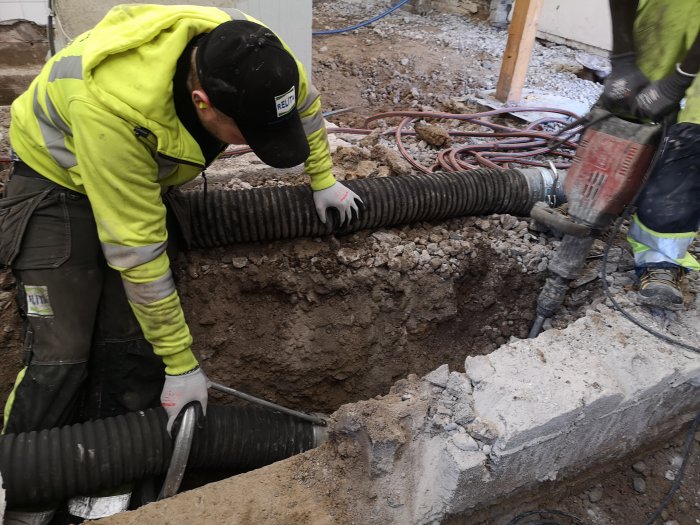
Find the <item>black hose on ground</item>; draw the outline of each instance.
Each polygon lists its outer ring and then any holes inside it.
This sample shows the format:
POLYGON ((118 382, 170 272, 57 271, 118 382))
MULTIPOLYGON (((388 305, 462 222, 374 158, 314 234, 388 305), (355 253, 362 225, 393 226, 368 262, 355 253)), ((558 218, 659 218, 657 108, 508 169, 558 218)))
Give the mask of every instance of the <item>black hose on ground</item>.
MULTIPOLYGON (((172 442, 166 430, 167 417, 162 407, 134 413, 52 429, 0 436, 0 466, 8 508, 50 504, 78 495, 90 495, 153 475, 166 473, 172 453, 172 442)), ((228 468, 242 471, 260 467, 313 448, 319 444, 318 433, 311 423, 260 407, 216 406, 209 405, 203 428, 196 428, 188 467, 207 467, 228 468)))
POLYGON ((560 202, 565 198, 557 185, 556 177, 552 176, 554 188, 546 180, 545 171, 534 169, 517 170, 478 169, 462 172, 408 175, 345 181, 345 185, 358 194, 365 204, 358 219, 339 227, 338 215, 332 215, 325 226, 317 217, 310 188, 306 185, 240 190, 218 190, 202 192, 185 192, 178 197, 190 211, 191 241, 193 247, 203 248, 242 243, 324 236, 332 233, 343 234, 361 230, 427 221, 436 221, 456 217, 506 213, 523 216, 528 215, 535 202, 546 200, 550 193, 558 193, 560 202))

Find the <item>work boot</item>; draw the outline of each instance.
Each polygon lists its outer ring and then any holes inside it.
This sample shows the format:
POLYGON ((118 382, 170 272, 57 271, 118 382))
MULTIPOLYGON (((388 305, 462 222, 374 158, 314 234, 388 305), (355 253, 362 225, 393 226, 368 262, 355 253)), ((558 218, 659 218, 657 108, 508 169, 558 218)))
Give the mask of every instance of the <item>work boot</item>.
POLYGON ((682 267, 675 266, 667 268, 660 268, 648 267, 644 268, 639 278, 639 288, 638 293, 641 303, 647 305, 668 310, 678 310, 682 308, 684 299, 681 288, 681 284, 685 271, 682 267))

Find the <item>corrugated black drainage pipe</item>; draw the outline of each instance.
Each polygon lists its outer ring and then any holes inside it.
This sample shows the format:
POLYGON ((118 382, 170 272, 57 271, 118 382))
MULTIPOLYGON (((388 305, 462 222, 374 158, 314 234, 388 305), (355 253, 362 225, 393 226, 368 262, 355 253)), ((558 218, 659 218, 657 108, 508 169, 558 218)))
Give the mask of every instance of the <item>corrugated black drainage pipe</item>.
MULTIPOLYGON (((0 436, 0 466, 8 508, 52 503, 77 495, 89 495, 152 475, 160 475, 167 471, 172 451, 172 442, 166 431, 167 418, 163 409, 155 409, 43 431, 0 436)), ((189 467, 224 468, 247 470, 257 468, 311 449, 321 443, 322 436, 314 425, 306 421, 258 407, 234 407, 209 405, 204 429, 196 429, 188 463, 189 467)))
POLYGON ((453 173, 420 174, 346 181, 345 184, 363 199, 365 207, 358 220, 339 229, 336 215, 325 225, 317 218, 310 189, 307 185, 241 190, 217 190, 205 192, 185 192, 179 197, 181 205, 189 207, 192 246, 201 248, 251 242, 266 241, 349 233, 361 230, 464 216, 474 216, 500 213, 527 216, 535 202, 556 200, 563 204, 563 171, 556 174, 544 167, 519 170, 482 169, 453 173))

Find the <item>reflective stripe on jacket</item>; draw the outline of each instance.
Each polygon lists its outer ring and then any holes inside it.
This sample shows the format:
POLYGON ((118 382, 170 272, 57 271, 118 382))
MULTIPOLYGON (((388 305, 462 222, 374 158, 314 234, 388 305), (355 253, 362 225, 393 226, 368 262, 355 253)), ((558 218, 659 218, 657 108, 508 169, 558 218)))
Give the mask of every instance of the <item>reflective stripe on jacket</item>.
MULTIPOLYGON (((89 196, 107 264, 120 271, 132 307, 146 337, 164 361, 167 373, 179 374, 197 366, 191 350, 192 341, 174 284, 167 255, 166 211, 161 198, 162 189, 194 179, 206 164, 200 147, 176 117, 172 85, 178 58, 194 35, 208 32, 232 17, 260 22, 236 10, 225 11, 208 7, 141 5, 116 5, 93 29, 83 34, 48 61, 29 89, 12 103, 10 141, 21 160, 52 181, 89 196)), ((305 164, 313 189, 323 189, 333 184, 332 165, 318 94, 307 80, 302 66, 298 61, 300 77, 298 108, 312 151, 305 164)))

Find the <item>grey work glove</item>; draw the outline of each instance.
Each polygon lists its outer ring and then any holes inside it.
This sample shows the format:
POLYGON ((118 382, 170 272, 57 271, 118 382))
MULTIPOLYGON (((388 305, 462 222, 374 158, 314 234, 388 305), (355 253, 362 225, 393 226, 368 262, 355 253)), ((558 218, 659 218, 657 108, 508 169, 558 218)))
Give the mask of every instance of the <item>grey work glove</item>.
POLYGON ((610 59, 612 68, 610 73, 604 83, 604 89, 598 104, 612 112, 618 112, 629 113, 631 110, 631 105, 634 98, 637 93, 649 84, 649 80, 638 68, 635 63, 635 53, 626 53, 621 55, 613 56, 610 59))
POLYGON ((647 86, 638 93, 633 100, 631 108, 633 112, 638 118, 659 122, 665 117, 679 110, 679 105, 687 90, 694 80, 694 76, 680 73, 676 71, 668 76, 647 86))
POLYGON ((327 212, 328 208, 336 208, 340 215, 340 225, 343 225, 347 219, 348 225, 351 221, 353 216, 353 209, 359 216, 358 204, 362 204, 362 201, 358 195, 348 188, 339 182, 337 182, 326 189, 314 191, 313 196, 314 202, 318 216, 322 223, 326 223, 327 212))
POLYGON ((167 430, 170 435, 174 423, 181 411, 188 405, 192 403, 200 403, 203 415, 206 415, 209 382, 202 369, 198 367, 193 370, 181 375, 166 375, 165 381, 160 398, 162 407, 165 409, 168 416, 167 430))

